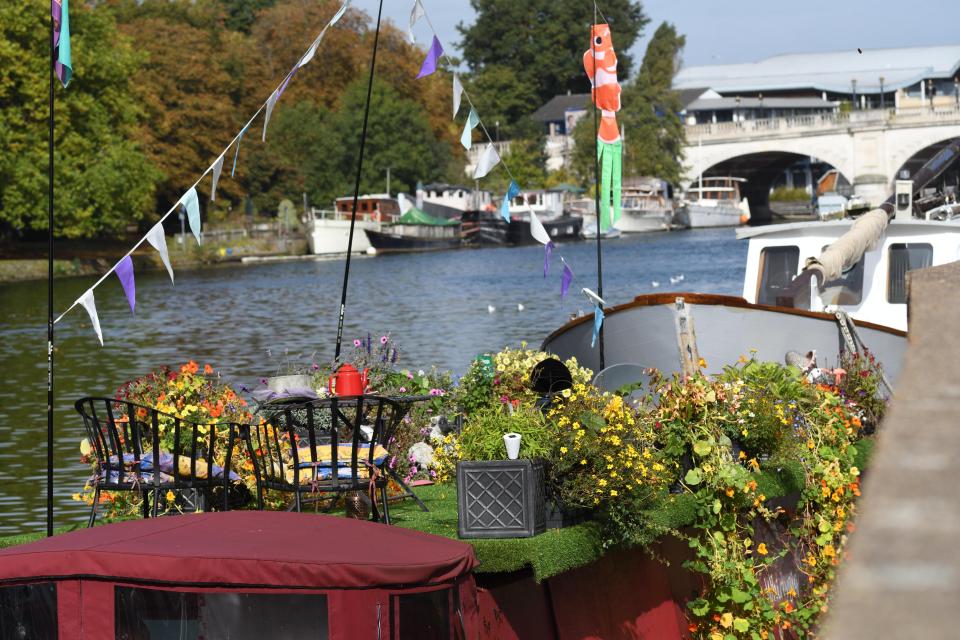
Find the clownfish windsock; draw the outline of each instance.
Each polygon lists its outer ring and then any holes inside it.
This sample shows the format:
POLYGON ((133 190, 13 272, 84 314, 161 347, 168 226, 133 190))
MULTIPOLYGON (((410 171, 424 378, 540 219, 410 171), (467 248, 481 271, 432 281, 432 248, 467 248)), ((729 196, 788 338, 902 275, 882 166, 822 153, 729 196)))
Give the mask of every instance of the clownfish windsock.
POLYGON ((598 137, 602 142, 615 143, 621 139, 615 113, 621 108, 620 98, 621 90, 617 77, 617 59, 613 46, 609 26, 605 24, 591 26, 591 48, 583 54, 583 62, 585 70, 591 82, 593 102, 602 111, 598 137))
POLYGON ((622 142, 616 114, 621 108, 621 88, 617 78, 617 58, 613 47, 610 29, 607 24, 598 24, 591 27, 591 46, 583 55, 584 68, 591 82, 593 104, 602 111, 598 131, 598 157, 601 167, 599 182, 600 205, 598 219, 600 230, 605 231, 619 220, 621 212, 622 142), (612 216, 608 213, 612 204, 612 216))

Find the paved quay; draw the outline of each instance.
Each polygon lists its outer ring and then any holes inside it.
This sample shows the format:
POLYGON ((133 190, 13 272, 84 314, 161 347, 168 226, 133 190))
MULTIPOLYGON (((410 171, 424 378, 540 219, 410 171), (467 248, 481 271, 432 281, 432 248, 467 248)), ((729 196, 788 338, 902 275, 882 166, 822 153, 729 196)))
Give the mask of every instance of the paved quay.
POLYGON ((909 348, 889 412, 881 426, 878 445, 865 480, 861 514, 849 546, 848 557, 838 579, 832 607, 823 636, 832 640, 920 639, 931 640, 960 638, 960 547, 960 358, 960 262, 909 273, 909 348))

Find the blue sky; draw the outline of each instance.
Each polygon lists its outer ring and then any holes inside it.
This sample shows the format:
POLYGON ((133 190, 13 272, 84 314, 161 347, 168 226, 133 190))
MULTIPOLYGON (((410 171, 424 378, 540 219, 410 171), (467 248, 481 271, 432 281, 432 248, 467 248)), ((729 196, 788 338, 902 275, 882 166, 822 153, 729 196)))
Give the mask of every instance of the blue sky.
MULTIPOLYGON (((926 0, 908 3, 885 0, 725 0, 648 0, 642 3, 651 21, 644 33, 648 37, 663 20, 673 22, 688 39, 683 61, 688 65, 747 62, 780 53, 951 44, 960 43, 960 3, 956 0, 926 0)), ((472 22, 473 13, 468 0, 421 0, 446 48, 453 48, 460 36, 455 27, 458 22, 472 22)), ((406 29, 413 0, 384 0, 384 16, 406 29)), ((353 5, 376 16, 377 0, 354 0, 353 5)), ((415 32, 421 44, 430 40, 429 29, 422 24, 415 32)), ((642 56, 646 43, 646 37, 633 49, 638 57, 642 56)))

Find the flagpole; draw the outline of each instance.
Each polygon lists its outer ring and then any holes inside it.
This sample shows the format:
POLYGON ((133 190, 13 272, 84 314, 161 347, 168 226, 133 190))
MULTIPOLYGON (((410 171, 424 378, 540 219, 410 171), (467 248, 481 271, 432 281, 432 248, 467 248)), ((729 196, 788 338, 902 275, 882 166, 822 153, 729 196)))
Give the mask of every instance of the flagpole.
POLYGON ((347 296, 352 249, 361 179, 369 113, 374 75, 382 11, 383 0, 380 0, 379 4, 375 35, 369 73, 367 96, 365 106, 357 168, 350 226, 339 314, 334 361, 340 360, 344 319, 347 296))
MULTIPOLYGON (((597 80, 596 69, 596 43, 591 29, 590 35, 592 56, 593 72, 591 96, 594 124, 594 139, 595 147, 594 151, 595 163, 595 200, 596 222, 596 243, 598 276, 597 277, 597 294, 603 300, 602 246, 601 239, 600 183, 599 140, 598 141, 599 127, 595 97, 596 93, 595 88, 597 80)), ((600 370, 605 369, 604 342, 604 328, 602 323, 599 330, 599 358, 600 370)), ((594 15, 593 24, 597 24, 597 7, 594 1, 594 15)), ((602 303, 597 303, 598 307, 602 310, 602 303)))
POLYGON ((53 535, 53 518, 54 430, 54 418, 53 414, 54 398, 54 314, 53 300, 54 220, 54 105, 56 52, 54 15, 51 10, 50 21, 50 57, 48 163, 48 278, 47 359, 47 494, 46 517, 46 533, 48 537, 53 535))

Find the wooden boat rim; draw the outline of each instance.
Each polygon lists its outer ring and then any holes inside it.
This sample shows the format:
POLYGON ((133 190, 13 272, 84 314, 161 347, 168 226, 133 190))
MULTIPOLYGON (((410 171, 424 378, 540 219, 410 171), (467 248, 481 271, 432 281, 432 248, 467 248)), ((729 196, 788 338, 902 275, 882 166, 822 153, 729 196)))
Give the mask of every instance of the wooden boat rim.
MULTIPOLYGON (((683 297, 686 303, 721 306, 725 306, 801 316, 834 322, 836 318, 833 314, 785 307, 749 303, 743 297, 687 292, 667 293, 644 294, 635 297, 633 301, 614 306, 604 310, 605 318, 632 308, 674 304, 677 297, 683 297)), ((545 346, 560 335, 580 324, 593 321, 594 314, 590 313, 569 321, 548 335, 541 344, 545 346)), ((907 332, 871 322, 854 320, 856 326, 885 332, 895 336, 906 337, 907 332)))

